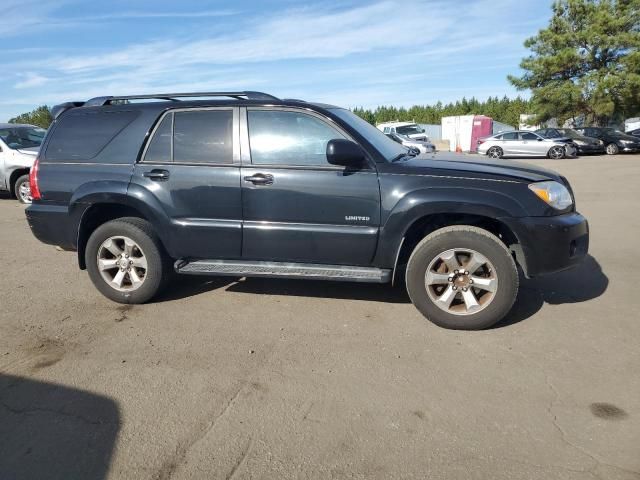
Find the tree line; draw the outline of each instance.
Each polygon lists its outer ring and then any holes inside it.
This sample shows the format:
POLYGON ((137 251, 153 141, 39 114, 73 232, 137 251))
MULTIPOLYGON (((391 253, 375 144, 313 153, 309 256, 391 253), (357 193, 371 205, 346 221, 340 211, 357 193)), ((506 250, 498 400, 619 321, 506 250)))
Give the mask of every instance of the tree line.
POLYGON ((530 113, 531 102, 519 96, 514 99, 505 96, 501 98, 489 97, 486 101, 481 101, 472 96, 470 99, 464 98, 455 102, 446 103, 438 102, 432 105, 416 105, 408 108, 389 106, 380 106, 374 109, 356 108, 352 111, 373 125, 390 121, 411 121, 423 124, 440 124, 442 117, 473 114, 488 116, 499 122, 517 127, 519 122, 519 115, 523 113, 530 113))

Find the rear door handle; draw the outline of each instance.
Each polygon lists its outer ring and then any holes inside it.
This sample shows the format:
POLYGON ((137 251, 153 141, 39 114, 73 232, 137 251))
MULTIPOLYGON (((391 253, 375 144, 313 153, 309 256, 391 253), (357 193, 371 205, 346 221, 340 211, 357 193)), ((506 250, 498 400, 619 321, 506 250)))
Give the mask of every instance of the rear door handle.
POLYGON ((143 173, 143 176, 152 180, 157 181, 164 181, 169 179, 170 175, 169 171, 165 170, 158 169, 154 169, 150 171, 148 171, 143 173))
POLYGON ((270 185, 274 183, 274 177, 270 174, 266 174, 258 173, 251 176, 245 176, 244 179, 245 181, 253 183, 255 185, 270 185))

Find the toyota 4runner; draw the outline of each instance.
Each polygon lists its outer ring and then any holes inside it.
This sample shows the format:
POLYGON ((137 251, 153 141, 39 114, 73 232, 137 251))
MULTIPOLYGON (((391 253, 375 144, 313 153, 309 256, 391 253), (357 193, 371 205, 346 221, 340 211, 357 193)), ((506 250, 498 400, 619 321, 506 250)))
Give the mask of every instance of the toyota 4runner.
POLYGON ((457 156, 421 158, 345 108, 296 100, 282 100, 261 92, 222 92, 94 98, 86 102, 71 102, 54 107, 55 120, 47 134, 30 177, 32 204, 25 212, 34 235, 43 242, 77 251, 79 267, 86 270, 99 292, 119 303, 149 302, 163 288, 174 271, 180 274, 279 277, 385 283, 404 281, 412 302, 425 317, 443 327, 459 329, 482 329, 496 323, 510 311, 518 290, 518 264, 528 277, 570 268, 585 257, 588 247, 588 222, 575 209, 573 194, 567 180, 554 172, 518 163, 457 156))

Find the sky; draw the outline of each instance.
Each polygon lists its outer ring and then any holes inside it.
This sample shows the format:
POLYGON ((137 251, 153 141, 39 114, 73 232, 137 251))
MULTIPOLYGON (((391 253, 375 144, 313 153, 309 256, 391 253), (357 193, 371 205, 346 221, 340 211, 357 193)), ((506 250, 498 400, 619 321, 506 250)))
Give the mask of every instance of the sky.
POLYGON ((325 0, 310 2, 279 0, 220 2, 209 1, 119 0, 0 0, 0 39, 3 55, 0 83, 0 122, 41 105, 88 99, 95 96, 194 91, 259 90, 281 97, 325 102, 351 108, 384 105, 406 106, 453 101, 465 97, 529 95, 512 88, 505 76, 519 73, 519 61, 528 54, 522 42, 549 23, 551 0, 432 0, 394 1, 325 0))

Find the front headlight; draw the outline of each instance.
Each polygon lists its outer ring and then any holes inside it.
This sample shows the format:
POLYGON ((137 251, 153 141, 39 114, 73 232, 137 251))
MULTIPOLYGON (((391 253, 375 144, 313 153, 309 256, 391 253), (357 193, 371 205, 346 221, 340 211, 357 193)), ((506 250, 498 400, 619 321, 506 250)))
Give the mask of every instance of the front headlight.
POLYGON ((541 182, 533 183, 529 185, 529 189, 533 191, 539 198, 552 207, 559 210, 563 210, 569 207, 573 204, 573 200, 569 191, 565 186, 558 182, 554 181, 545 181, 541 182))

